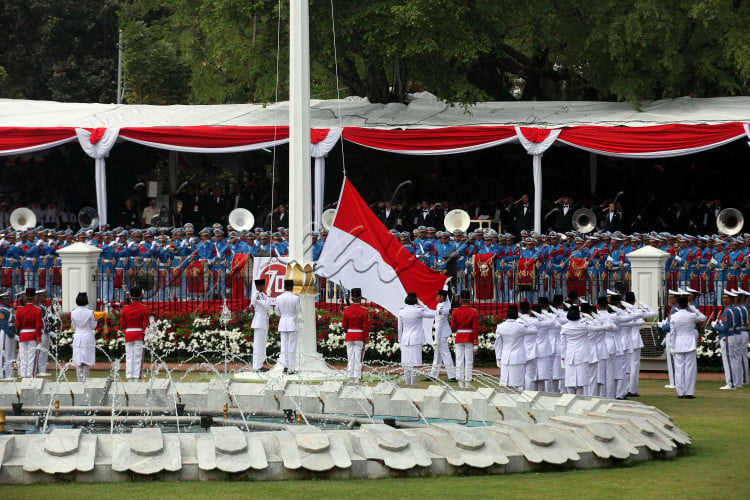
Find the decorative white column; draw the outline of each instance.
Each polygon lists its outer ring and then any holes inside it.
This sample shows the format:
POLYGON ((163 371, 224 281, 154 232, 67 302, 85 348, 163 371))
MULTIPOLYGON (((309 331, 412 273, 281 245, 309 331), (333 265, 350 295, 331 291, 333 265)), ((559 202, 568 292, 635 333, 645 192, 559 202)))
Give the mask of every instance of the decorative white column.
POLYGON ((660 304, 660 299, 663 295, 663 288, 665 272, 665 263, 670 254, 650 246, 645 246, 626 255, 631 264, 631 290, 635 293, 636 299, 648 305, 657 311, 660 304))
POLYGON ((516 127, 517 138, 528 154, 533 156, 534 201, 534 231, 538 233, 542 232, 542 196, 543 192, 542 185, 542 155, 557 139, 561 131, 560 129, 549 129, 525 127, 516 127))
POLYGON ((62 266, 62 312, 70 312, 75 306, 75 299, 78 293, 83 292, 87 293, 90 304, 96 305, 97 294, 95 276, 97 268, 98 257, 101 252, 99 248, 83 243, 77 242, 58 251, 62 266))

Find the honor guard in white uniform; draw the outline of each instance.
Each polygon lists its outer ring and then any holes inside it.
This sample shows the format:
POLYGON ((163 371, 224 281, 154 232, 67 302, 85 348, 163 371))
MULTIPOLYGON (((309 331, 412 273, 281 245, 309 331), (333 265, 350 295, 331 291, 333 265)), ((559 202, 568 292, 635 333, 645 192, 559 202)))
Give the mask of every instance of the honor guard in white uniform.
POLYGON ((571 306, 566 315, 568 322, 561 326, 561 358, 565 365, 565 386, 569 394, 584 394, 585 387, 589 386, 591 381, 591 368, 592 350, 589 341, 589 330, 590 326, 582 321, 579 306, 571 306))
POLYGON ((537 346, 537 363, 536 390, 551 392, 552 386, 553 339, 552 334, 552 330, 560 326, 554 318, 542 313, 542 308, 549 305, 548 297, 539 297, 539 304, 535 304, 532 308, 532 314, 535 318, 536 322, 537 333, 535 337, 537 346))
POLYGON ((16 330, 14 325, 15 321, 13 310, 10 304, 10 292, 6 290, 0 296, 0 378, 7 381, 14 380, 13 375, 13 362, 16 356, 17 336, 16 330))
POLYGON ((706 321, 706 316, 696 309, 688 310, 688 301, 686 296, 680 296, 678 300, 679 310, 670 317, 671 342, 671 350, 674 356, 675 384, 677 392, 679 398, 688 399, 693 399, 697 372, 697 357, 696 353, 698 334, 696 326, 699 322, 706 321))
POLYGON ((404 372, 405 384, 411 386, 416 386, 416 371, 418 366, 422 364, 422 345, 427 342, 424 330, 423 319, 434 318, 435 313, 418 305, 417 293, 409 292, 405 299, 406 306, 399 311, 398 320, 398 341, 400 345, 402 364, 404 372))
POLYGON ((646 304, 636 302, 635 294, 631 291, 627 291, 624 297, 626 301, 622 304, 627 308, 631 308, 631 314, 636 313, 637 317, 631 325, 631 342, 632 352, 630 358, 630 368, 628 390, 627 397, 639 397, 638 393, 640 369, 640 360, 641 350, 644 345, 640 333, 640 327, 646 323, 645 319, 650 319, 656 317, 656 313, 651 307, 646 304))
POLYGON ((266 359, 266 351, 269 326, 269 312, 273 311, 273 300, 265 294, 266 281, 263 279, 254 280, 256 291, 252 298, 251 304, 254 310, 254 315, 250 326, 253 330, 253 370, 257 372, 264 372, 269 370, 264 366, 266 359))
POLYGON ((429 379, 437 379, 439 376, 441 365, 444 365, 448 376, 448 382, 456 382, 456 372, 448 341, 452 334, 450 323, 451 304, 447 297, 447 291, 443 290, 437 291, 438 301, 435 313, 434 326, 434 359, 429 379))
MULTIPOLYGON (((537 368, 537 345, 535 336, 525 336, 524 341, 526 352, 526 357, 524 387, 525 390, 536 390, 537 368)), ((537 332, 536 324, 531 315, 531 305, 525 300, 520 303, 519 310, 519 320, 537 332)))
POLYGON ((297 322, 297 318, 300 312, 301 304, 300 298, 293 291, 294 284, 293 280, 284 280, 284 287, 285 291, 277 298, 275 307, 276 311, 280 317, 278 329, 281 337, 281 344, 280 361, 283 366, 283 373, 292 374, 296 373, 297 361, 297 345, 298 341, 297 322))
POLYGON ((555 392, 562 393, 566 392, 564 382, 565 378, 564 371, 564 365, 561 361, 560 350, 561 334, 561 326, 567 322, 567 312, 563 307, 563 299, 562 295, 558 294, 553 297, 553 305, 548 308, 555 318, 558 326, 552 329, 551 333, 553 337, 553 354, 552 373, 553 383, 551 392, 555 392))
POLYGON ((518 319, 518 307, 514 304, 509 304, 507 311, 507 320, 498 324, 496 329, 495 352, 497 365, 500 369, 500 385, 512 388, 519 391, 523 390, 525 378, 526 352, 525 337, 535 337, 537 331, 518 319))

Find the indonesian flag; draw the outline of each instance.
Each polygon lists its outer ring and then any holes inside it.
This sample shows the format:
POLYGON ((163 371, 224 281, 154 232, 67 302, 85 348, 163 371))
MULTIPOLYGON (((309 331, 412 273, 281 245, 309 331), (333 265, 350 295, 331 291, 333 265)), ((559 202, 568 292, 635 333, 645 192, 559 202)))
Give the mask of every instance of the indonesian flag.
POLYGON ((363 296, 395 315, 404 305, 404 300, 408 292, 415 292, 424 305, 433 310, 437 306, 436 294, 438 290, 443 289, 446 279, 444 275, 430 269, 407 250, 389 231, 371 210, 349 181, 345 177, 335 218, 317 264, 316 273, 347 288, 361 288, 363 296))

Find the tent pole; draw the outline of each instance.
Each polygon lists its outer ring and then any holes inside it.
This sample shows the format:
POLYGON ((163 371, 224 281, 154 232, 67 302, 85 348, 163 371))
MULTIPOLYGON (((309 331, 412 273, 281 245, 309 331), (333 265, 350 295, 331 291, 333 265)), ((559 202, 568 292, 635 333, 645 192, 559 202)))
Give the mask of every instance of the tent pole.
POLYGON ((325 157, 315 157, 315 168, 314 191, 315 195, 314 202, 314 221, 315 230, 319 231, 322 227, 322 215, 324 203, 324 192, 326 168, 326 162, 325 157))
POLYGON ((534 231, 541 234, 542 200, 542 154, 533 154, 533 169, 534 191, 534 231))

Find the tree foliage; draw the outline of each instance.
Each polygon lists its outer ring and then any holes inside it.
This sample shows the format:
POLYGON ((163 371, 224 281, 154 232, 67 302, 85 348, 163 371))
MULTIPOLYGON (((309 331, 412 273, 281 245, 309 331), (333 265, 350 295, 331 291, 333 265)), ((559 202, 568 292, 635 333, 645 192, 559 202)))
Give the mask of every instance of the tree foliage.
MULTIPOLYGON (((425 89, 452 102, 469 103, 479 100, 590 99, 627 100, 637 104, 644 100, 690 95, 699 97, 750 94, 750 8, 747 0, 527 0, 523 2, 485 0, 333 0, 333 16, 330 0, 310 0, 312 97, 331 98, 339 94, 364 96, 375 102, 404 102, 408 93, 425 89)), ((0 8, 0 22, 9 27, 7 40, 0 39, 0 62, 9 76, 0 82, 1 95, 14 97, 103 100, 112 97, 117 29, 113 16, 116 9, 124 36, 126 101, 141 103, 213 103, 268 102, 287 99, 288 71, 288 0, 105 0, 95 4, 89 0, 7 0, 0 8)))

